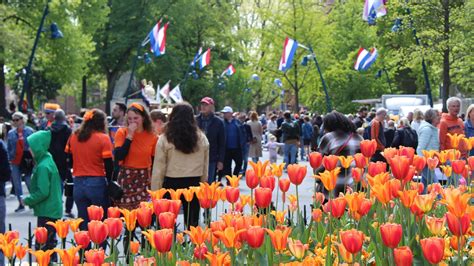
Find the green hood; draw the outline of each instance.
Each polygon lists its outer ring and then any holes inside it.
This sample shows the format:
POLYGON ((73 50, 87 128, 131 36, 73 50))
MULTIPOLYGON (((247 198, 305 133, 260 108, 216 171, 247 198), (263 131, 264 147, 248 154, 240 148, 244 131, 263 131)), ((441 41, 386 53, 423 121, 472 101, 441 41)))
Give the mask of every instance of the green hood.
POLYGON ((49 131, 39 131, 35 133, 34 133, 27 138, 27 141, 31 150, 33 154, 33 156, 36 162, 39 162, 43 156, 44 157, 48 152, 48 150, 50 146, 51 140, 51 132, 49 131))

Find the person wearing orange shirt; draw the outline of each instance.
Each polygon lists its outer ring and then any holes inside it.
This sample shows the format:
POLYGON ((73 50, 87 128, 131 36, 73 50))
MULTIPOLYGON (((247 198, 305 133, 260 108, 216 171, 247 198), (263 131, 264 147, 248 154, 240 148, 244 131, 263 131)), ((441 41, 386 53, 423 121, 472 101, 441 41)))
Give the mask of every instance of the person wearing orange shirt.
POLYGON ((98 109, 93 109, 85 113, 81 126, 70 137, 64 152, 71 154, 74 186, 73 193, 73 197, 78 210, 78 217, 84 220, 80 226, 81 230, 87 230, 87 225, 89 221, 87 209, 90 205, 94 205, 102 207, 105 213, 110 204, 107 190, 108 180, 111 180, 113 172, 112 150, 113 148, 110 138, 107 132, 106 117, 104 112, 98 109))
POLYGON ((461 104, 461 100, 456 97, 450 97, 447 102, 448 113, 442 113, 441 120, 439 126, 439 132, 440 150, 452 149, 451 143, 448 134, 464 134, 464 124, 462 120, 458 116, 460 110, 461 104))
POLYGON ((140 202, 149 200, 149 194, 147 191, 150 187, 151 178, 150 173, 157 140, 157 135, 153 132, 152 123, 149 115, 143 106, 137 103, 132 103, 128 108, 126 114, 126 127, 120 128, 115 135, 115 149, 114 151, 115 161, 120 163, 120 169, 118 173, 118 183, 122 185, 124 193, 121 199, 114 201, 114 205, 119 207, 131 210, 139 207, 140 202))

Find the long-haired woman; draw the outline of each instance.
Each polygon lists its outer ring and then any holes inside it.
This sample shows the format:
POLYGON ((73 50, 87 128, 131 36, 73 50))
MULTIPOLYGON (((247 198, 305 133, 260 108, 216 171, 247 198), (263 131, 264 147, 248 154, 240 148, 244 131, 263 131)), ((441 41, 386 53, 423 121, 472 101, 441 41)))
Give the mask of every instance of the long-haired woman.
MULTIPOLYGON (((193 108, 187 103, 181 103, 174 106, 169 117, 169 121, 164 128, 164 132, 160 137, 157 144, 154 161, 152 179, 152 190, 163 188, 172 189, 188 188, 192 186, 199 186, 199 182, 207 182, 208 174, 208 161, 209 143, 203 132, 198 128, 193 112, 193 108)), ((184 209, 184 220, 186 226, 190 225, 194 226, 198 225, 200 206, 197 198, 193 198, 190 204, 189 218, 187 214, 188 205, 183 196, 181 198, 184 209), (189 219, 189 225, 186 223, 189 219)))
POLYGON ((106 118, 105 113, 98 109, 93 109, 85 113, 82 124, 71 136, 65 149, 66 152, 71 154, 74 184, 73 197, 78 210, 78 216, 85 221, 80 225, 81 230, 87 230, 87 225, 89 221, 87 210, 87 206, 94 205, 101 206, 105 212, 109 205, 109 201, 107 191, 107 185, 113 174, 112 145, 110 138, 107 133, 106 118))
POLYGON ((253 138, 249 148, 249 155, 247 156, 251 157, 253 162, 257 162, 262 155, 262 140, 263 128, 261 123, 258 119, 258 115, 255 111, 251 111, 249 115, 250 121, 247 122, 251 129, 253 138))
POLYGON ((126 114, 126 127, 120 128, 115 135, 115 148, 114 153, 116 161, 120 162, 120 169, 118 175, 118 182, 122 187, 124 191, 124 195, 121 199, 114 201, 114 205, 131 210, 137 208, 141 201, 146 201, 150 198, 147 191, 150 187, 150 172, 152 164, 152 157, 154 156, 157 137, 154 133, 152 127, 152 123, 149 114, 143 106, 137 103, 132 103, 128 108, 126 114))

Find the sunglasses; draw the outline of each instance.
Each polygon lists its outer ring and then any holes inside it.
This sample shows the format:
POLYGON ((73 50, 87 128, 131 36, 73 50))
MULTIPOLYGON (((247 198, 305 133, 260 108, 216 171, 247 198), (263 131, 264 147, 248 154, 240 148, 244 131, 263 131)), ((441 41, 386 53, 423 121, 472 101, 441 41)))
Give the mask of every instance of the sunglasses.
POLYGON ((13 122, 17 122, 23 119, 12 119, 13 122))

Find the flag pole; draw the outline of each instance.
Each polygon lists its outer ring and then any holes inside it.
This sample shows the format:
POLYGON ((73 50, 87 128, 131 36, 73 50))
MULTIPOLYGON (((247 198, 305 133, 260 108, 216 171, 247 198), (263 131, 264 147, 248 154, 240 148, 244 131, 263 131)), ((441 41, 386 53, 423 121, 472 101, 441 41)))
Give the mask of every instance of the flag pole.
POLYGON ((322 84, 325 95, 326 105, 327 113, 331 112, 332 111, 332 107, 330 97, 329 97, 326 83, 321 71, 320 67, 315 54, 313 50, 311 45, 308 47, 298 44, 301 47, 305 49, 309 50, 312 56, 314 61, 317 68, 317 70, 321 79, 322 84))

